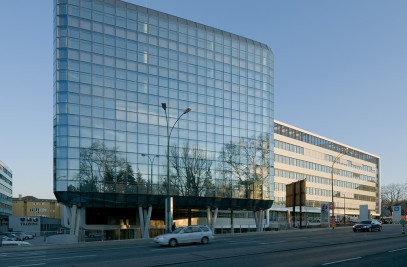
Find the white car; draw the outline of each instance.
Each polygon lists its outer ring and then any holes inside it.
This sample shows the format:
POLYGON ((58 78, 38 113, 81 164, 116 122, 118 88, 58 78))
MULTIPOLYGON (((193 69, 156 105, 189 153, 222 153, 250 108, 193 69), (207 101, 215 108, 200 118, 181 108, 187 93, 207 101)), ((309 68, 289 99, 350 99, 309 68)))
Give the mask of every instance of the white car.
POLYGON ((160 235, 154 238, 154 242, 162 246, 169 245, 167 246, 174 247, 179 244, 192 243, 199 243, 206 244, 210 241, 214 239, 214 236, 210 228, 207 226, 194 225, 196 226, 192 226, 182 227, 178 228, 171 233, 160 235))
POLYGON ((2 244, 3 247, 10 246, 31 246, 31 243, 24 241, 3 241, 2 244))
POLYGON ((22 232, 11 232, 12 234, 16 234, 15 235, 20 237, 21 241, 27 240, 29 239, 33 239, 34 237, 33 235, 28 233, 22 232))

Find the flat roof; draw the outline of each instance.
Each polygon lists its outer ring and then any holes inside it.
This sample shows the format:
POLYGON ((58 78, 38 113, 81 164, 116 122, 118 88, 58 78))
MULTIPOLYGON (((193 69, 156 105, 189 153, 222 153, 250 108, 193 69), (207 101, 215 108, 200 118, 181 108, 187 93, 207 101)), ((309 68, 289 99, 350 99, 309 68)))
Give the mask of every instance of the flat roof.
POLYGON ((274 124, 275 123, 291 128, 299 131, 316 137, 333 143, 343 146, 367 155, 380 159, 380 157, 371 153, 355 148, 350 146, 333 140, 319 135, 305 130, 299 128, 277 120, 274 120, 274 124))

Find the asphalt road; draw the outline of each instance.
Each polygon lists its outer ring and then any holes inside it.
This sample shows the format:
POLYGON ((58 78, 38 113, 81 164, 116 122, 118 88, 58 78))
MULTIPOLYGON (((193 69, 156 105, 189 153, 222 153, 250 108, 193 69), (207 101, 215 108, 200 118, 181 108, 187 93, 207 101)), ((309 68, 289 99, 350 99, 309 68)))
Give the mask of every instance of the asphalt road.
POLYGON ((107 266, 111 267, 118 266, 259 266, 360 266, 364 265, 373 266, 406 266, 407 258, 407 235, 401 235, 401 225, 384 225, 382 232, 360 232, 354 233, 350 227, 338 228, 334 230, 326 229, 295 230, 289 231, 257 233, 217 236, 213 242, 207 245, 186 245, 173 248, 165 247, 160 247, 149 240, 98 242, 89 244, 42 246, 35 246, 27 248, 0 248, 0 266, 8 267, 45 266, 107 266))

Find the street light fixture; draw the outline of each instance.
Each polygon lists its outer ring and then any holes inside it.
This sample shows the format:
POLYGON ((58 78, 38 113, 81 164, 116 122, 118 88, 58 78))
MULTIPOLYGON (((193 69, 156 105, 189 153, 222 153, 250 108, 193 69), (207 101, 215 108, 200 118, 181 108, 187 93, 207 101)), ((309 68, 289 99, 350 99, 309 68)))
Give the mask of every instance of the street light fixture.
MULTIPOLYGON (((331 170, 331 183, 332 193, 331 191, 332 199, 332 203, 334 206, 334 195, 333 184, 334 186, 333 179, 333 169, 336 162, 338 162, 338 160, 348 152, 349 148, 347 148, 344 150, 336 156, 332 163, 331 170)), ((332 212, 332 217, 334 216, 334 212, 335 208, 333 205, 332 212)), ((331 228, 334 229, 334 227, 331 228)))
POLYGON ((171 219, 171 206, 170 189, 169 168, 169 156, 170 138, 173 130, 175 126, 180 119, 184 114, 186 114, 191 111, 191 108, 189 107, 179 116, 173 125, 172 126, 170 131, 169 128, 169 115, 167 112, 167 106, 165 102, 164 101, 161 105, 162 107, 165 112, 167 128, 167 193, 166 212, 165 217, 166 229, 167 233, 171 232, 172 217, 171 219))
POLYGON ((150 190, 152 194, 153 184, 153 165, 155 158, 157 158, 160 156, 158 155, 151 155, 152 156, 145 154, 144 153, 140 155, 143 157, 147 157, 146 156, 148 157, 148 162, 151 168, 150 177, 151 177, 150 180, 150 190), (151 159, 151 156, 153 157, 151 159))

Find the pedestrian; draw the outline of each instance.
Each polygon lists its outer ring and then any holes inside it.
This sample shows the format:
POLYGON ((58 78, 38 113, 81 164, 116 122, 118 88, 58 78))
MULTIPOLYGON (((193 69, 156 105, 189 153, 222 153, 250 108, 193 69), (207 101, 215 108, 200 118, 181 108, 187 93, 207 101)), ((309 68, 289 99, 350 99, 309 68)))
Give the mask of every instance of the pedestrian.
POLYGON ((175 221, 172 226, 172 230, 173 232, 176 228, 176 226, 175 221))

